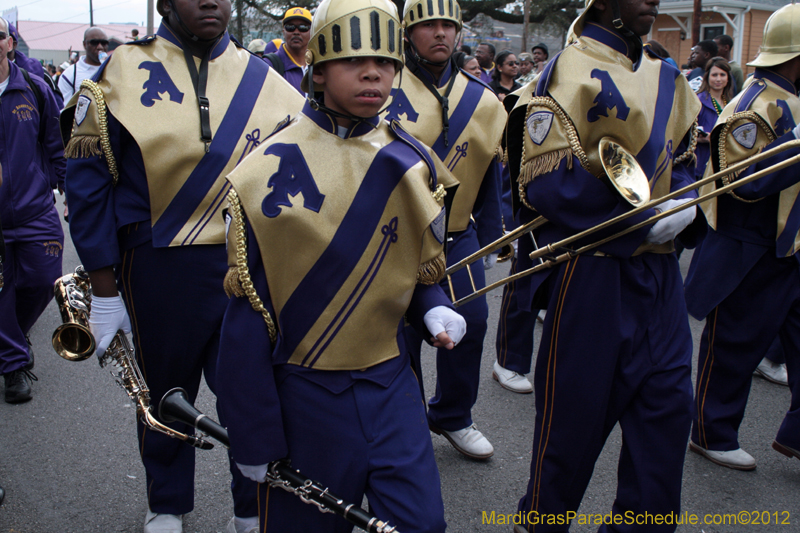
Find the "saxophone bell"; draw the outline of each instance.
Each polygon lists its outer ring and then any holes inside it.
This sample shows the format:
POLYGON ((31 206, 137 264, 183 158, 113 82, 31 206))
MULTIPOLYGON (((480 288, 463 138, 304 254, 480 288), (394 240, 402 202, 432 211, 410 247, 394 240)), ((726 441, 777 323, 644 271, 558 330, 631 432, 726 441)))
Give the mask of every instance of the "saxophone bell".
POLYGON ((73 274, 68 274, 55 281, 54 288, 54 294, 62 320, 62 324, 56 328, 52 336, 52 343, 56 353, 65 359, 72 361, 81 361, 90 357, 95 352, 95 340, 88 327, 88 318, 91 295, 88 276, 82 266, 78 266, 73 274))

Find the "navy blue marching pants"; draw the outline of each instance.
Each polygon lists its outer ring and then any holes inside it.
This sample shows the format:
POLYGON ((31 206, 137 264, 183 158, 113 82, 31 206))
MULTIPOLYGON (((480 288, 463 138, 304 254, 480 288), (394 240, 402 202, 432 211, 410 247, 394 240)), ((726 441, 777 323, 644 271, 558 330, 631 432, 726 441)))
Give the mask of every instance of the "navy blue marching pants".
POLYGON ((698 363, 694 421, 692 433, 692 441, 707 449, 725 451, 739 449, 738 430, 745 411, 751 384, 752 374, 777 337, 784 348, 792 398, 790 407, 775 439, 782 444, 800 450, 800 319, 800 269, 796 258, 775 258, 773 252, 766 252, 732 293, 708 315, 701 339, 698 363))
MULTIPOLYGON (((439 476, 425 415, 424 404, 418 393, 418 384, 410 367, 406 366, 388 387, 365 380, 358 380, 352 386, 337 394, 296 374, 290 374, 277 386, 292 466, 311 479, 330 489, 331 493, 359 506, 366 494, 371 513, 404 533, 443 533, 446 528, 439 476)), ((349 533, 354 527, 341 517, 328 513, 324 514, 294 495, 265 483, 258 486, 260 533, 349 533)))
MULTIPOLYGON (((156 248, 149 241, 125 252, 122 265, 118 272, 118 280, 130 316, 138 363, 149 388, 153 410, 157 413, 160 399, 170 388, 181 387, 187 391, 190 403, 195 401, 203 374, 210 389, 214 392, 220 328, 228 300, 223 289, 223 280, 227 270, 225 245, 214 245, 156 248)), ((154 512, 181 515, 192 511, 194 503, 194 481, 195 449, 184 442, 145 428, 142 423, 138 421, 139 449, 146 472, 149 508, 154 512)), ((232 463, 234 514, 242 518, 257 516, 256 483, 243 477, 232 463)), ((185 433, 193 430, 182 423, 173 423, 171 427, 185 433)))
POLYGON ((25 337, 41 315, 53 297, 53 284, 62 274, 63 229, 54 205, 48 212, 20 227, 3 229, 6 246, 6 256, 3 264, 5 283, 0 295, 0 374, 6 374, 21 369, 29 362, 28 345, 25 337))
MULTIPOLYGON (((599 455, 610 432, 619 421, 623 437, 618 469, 618 484, 613 514, 679 512, 682 471, 691 418, 691 367, 692 341, 676 255, 645 254, 628 259, 578 256, 560 267, 554 280, 534 375, 536 414, 530 478, 526 494, 519 502, 519 511, 561 515, 578 509, 599 455)), ((675 526, 650 526, 623 525, 602 526, 599 531, 673 531, 675 526)), ((568 531, 568 525, 541 525, 527 524, 528 532, 568 531)))
MULTIPOLYGON (((497 361, 503 368, 517 372, 524 375, 530 372, 534 345, 534 329, 536 321, 536 313, 520 309, 517 303, 518 298, 515 281, 504 286, 498 323, 496 342, 497 361)), ((509 275, 514 275, 517 271, 517 258, 512 258, 509 275)))

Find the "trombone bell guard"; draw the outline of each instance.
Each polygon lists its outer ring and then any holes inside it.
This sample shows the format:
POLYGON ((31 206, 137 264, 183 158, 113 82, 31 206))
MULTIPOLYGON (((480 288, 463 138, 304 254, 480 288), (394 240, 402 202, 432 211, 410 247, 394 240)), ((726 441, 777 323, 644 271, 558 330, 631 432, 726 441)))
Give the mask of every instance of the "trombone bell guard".
POLYGON ((623 198, 635 207, 648 203, 650 199, 650 184, 644 172, 632 154, 624 148, 611 137, 603 137, 599 143, 599 151, 604 170, 610 182, 623 198))

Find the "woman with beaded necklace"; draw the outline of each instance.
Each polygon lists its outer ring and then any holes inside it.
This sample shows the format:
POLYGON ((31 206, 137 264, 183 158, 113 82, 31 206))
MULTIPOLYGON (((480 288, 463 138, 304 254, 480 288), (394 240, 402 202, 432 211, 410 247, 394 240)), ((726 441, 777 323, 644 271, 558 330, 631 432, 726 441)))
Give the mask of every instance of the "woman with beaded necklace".
POLYGON ((727 60, 721 57, 715 57, 708 61, 701 85, 698 92, 698 96, 703 106, 698 119, 698 124, 701 129, 696 150, 697 163, 695 175, 699 180, 703 175, 710 155, 709 134, 716 123, 719 115, 733 96, 731 71, 727 60))

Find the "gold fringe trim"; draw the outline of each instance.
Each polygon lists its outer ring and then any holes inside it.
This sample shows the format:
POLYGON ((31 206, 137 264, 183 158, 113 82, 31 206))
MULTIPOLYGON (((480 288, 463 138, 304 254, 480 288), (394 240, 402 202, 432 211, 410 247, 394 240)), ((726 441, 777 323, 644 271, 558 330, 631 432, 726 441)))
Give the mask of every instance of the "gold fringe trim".
POLYGON ((566 148, 538 156, 523 164, 520 173, 518 180, 519 184, 523 187, 532 182, 534 178, 555 170, 564 158, 567 158, 567 168, 572 170, 572 159, 573 153, 571 148, 566 148))
POLYGON ((503 148, 501 144, 498 144, 495 151, 495 157, 497 158, 501 161, 506 162, 505 160, 506 156, 503 148))
POLYGON ((239 277, 238 267, 232 265, 227 272, 224 279, 224 289, 226 294, 229 298, 236 297, 242 297, 247 295, 241 285, 239 277))
POLYGON ((64 151, 64 157, 67 159, 78 159, 102 155, 99 136, 73 136, 68 142, 64 151))
POLYGON ((258 295, 251 279, 247 259, 247 248, 246 231, 242 205, 235 190, 231 188, 228 195, 228 199, 233 220, 232 228, 235 232, 235 239, 237 266, 236 265, 238 280, 245 294, 248 298, 254 310, 262 314, 268 329, 270 339, 274 344, 277 339, 277 330, 274 321, 258 295))
POLYGON ((446 268, 446 262, 444 253, 442 252, 435 258, 420 265, 417 276, 417 282, 426 285, 433 285, 439 282, 444 276, 446 268))
POLYGON ((119 174, 115 158, 111 147, 106 113, 107 109, 103 93, 98 84, 89 79, 84 79, 80 85, 80 89, 85 89, 91 92, 97 105, 98 123, 100 131, 100 146, 105 157, 112 179, 113 185, 116 186, 119 178, 119 174))
POLYGON ((523 164, 518 179, 518 186, 519 196, 523 204, 528 208, 535 211, 535 209, 528 201, 525 189, 527 185, 533 181, 536 177, 552 171, 556 169, 562 160, 566 158, 568 170, 573 168, 573 152, 571 148, 567 148, 541 155, 523 164))

